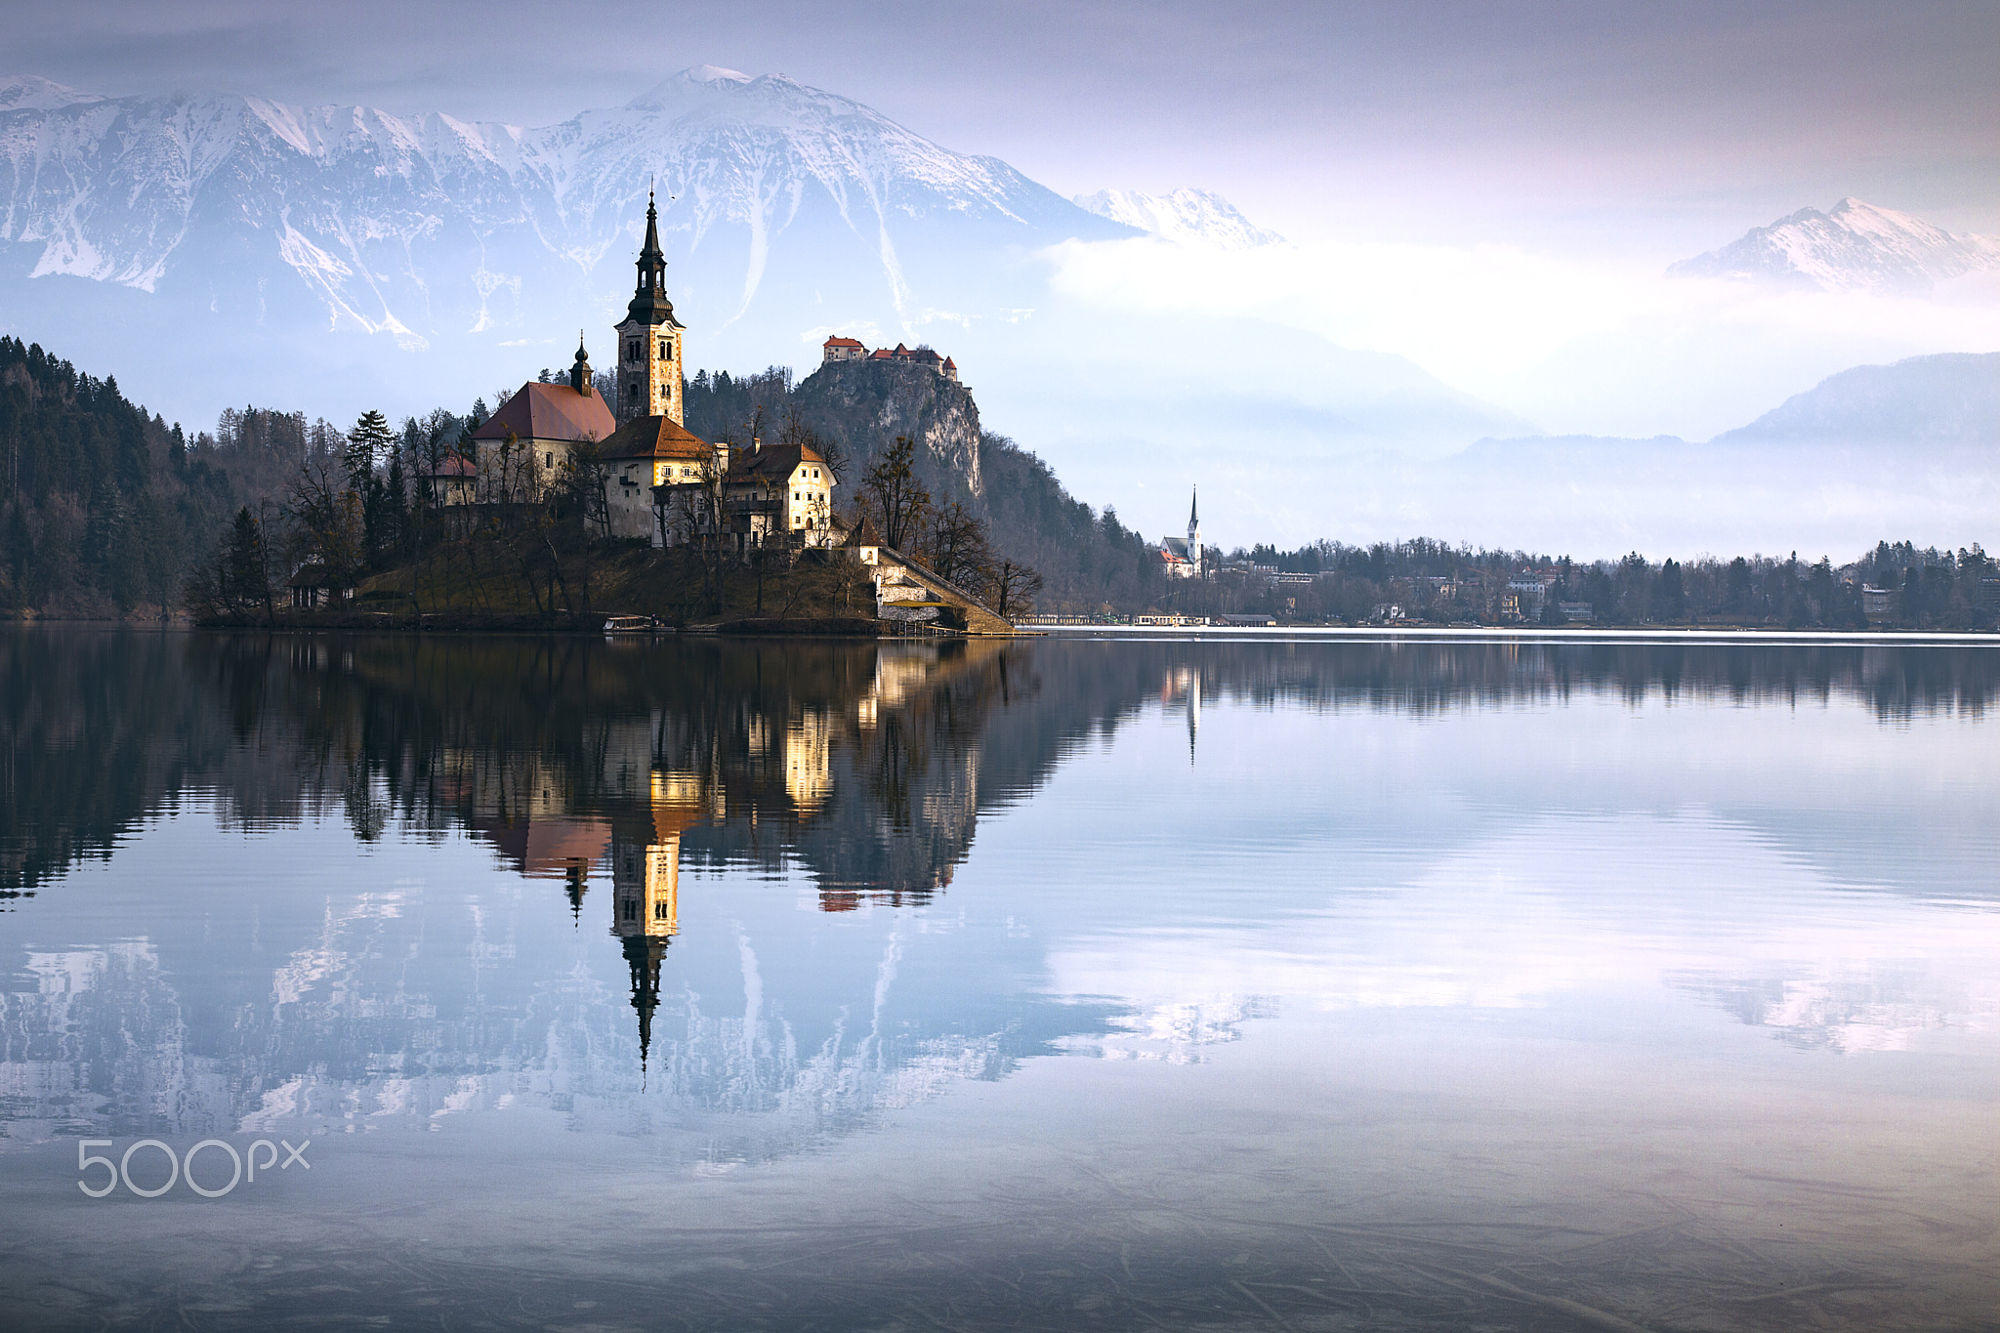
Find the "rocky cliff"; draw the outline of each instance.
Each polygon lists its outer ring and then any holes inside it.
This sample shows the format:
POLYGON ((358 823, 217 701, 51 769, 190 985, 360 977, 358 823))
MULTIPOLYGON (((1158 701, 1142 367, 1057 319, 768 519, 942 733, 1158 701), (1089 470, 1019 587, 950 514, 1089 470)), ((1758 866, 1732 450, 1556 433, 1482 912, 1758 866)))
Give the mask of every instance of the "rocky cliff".
POLYGON ((964 386, 920 364, 860 361, 826 365, 798 384, 791 399, 803 422, 824 438, 840 441, 848 457, 849 484, 857 484, 868 463, 901 436, 916 442, 919 474, 935 496, 960 498, 977 507, 986 497, 980 456, 981 424, 977 404, 964 386))

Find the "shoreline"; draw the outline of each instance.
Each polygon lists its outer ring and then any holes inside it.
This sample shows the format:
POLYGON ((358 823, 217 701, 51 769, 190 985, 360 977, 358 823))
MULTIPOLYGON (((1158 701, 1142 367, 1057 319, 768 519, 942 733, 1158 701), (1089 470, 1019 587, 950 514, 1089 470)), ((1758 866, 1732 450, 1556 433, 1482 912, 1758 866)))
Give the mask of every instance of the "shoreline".
POLYGON ((1967 646, 2000 646, 2000 631, 1890 630, 1875 631, 1714 627, 1652 628, 1570 628, 1486 626, 1148 626, 1117 625, 1038 625, 1031 627, 1047 635, 1089 638, 1173 639, 1316 640, 1371 642, 1402 640, 1442 640, 1526 643, 1611 642, 1725 644, 1749 642, 1967 646))
POLYGON ((996 641, 1041 638, 1099 640, 1381 643, 1403 641, 1530 644, 1765 645, 2000 647, 2000 632, 1939 630, 1782 630, 1758 628, 1581 628, 1442 626, 1206 626, 1032 625, 1019 627, 1013 634, 912 634, 832 622, 755 625, 740 621, 629 633, 609 633, 589 626, 516 623, 416 627, 408 624, 352 621, 346 623, 206 624, 186 620, 36 617, 0 620, 0 629, 56 627, 184 632, 291 634, 349 634, 451 637, 592 637, 624 642, 659 642, 681 638, 845 639, 889 642, 996 641))

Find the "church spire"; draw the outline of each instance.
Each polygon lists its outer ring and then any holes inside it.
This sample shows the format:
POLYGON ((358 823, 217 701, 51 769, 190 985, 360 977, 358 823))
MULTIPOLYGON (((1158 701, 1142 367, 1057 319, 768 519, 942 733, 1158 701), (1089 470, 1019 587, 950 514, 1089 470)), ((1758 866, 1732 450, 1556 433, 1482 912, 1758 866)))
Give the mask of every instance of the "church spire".
POLYGON ((664 271, 666 265, 658 234, 658 216, 654 192, 649 188, 646 233, 636 264, 638 274, 634 297, 628 307, 629 317, 651 325, 675 324, 672 303, 667 297, 664 271))
POLYGON ((1202 576, 1204 572, 1202 565, 1202 551, 1198 515, 1198 486, 1191 488, 1191 505, 1187 536, 1187 555, 1196 577, 1202 576))
POLYGON ((582 330, 579 330, 579 343, 570 375, 571 386, 576 392, 587 394, 591 392, 593 379, 592 369, 589 363, 582 330))
POLYGON ((617 382, 614 411, 621 422, 643 417, 663 416, 680 425, 684 422, 683 328, 666 293, 664 256, 660 246, 656 197, 649 188, 646 230, 637 264, 638 282, 625 319, 616 326, 618 337, 617 382))
POLYGON ((655 937, 627 936, 623 943, 623 952, 628 963, 631 985, 631 1003, 638 1016, 638 1032, 642 1071, 646 1068, 652 1036, 652 1019, 659 1005, 661 967, 667 940, 655 937))

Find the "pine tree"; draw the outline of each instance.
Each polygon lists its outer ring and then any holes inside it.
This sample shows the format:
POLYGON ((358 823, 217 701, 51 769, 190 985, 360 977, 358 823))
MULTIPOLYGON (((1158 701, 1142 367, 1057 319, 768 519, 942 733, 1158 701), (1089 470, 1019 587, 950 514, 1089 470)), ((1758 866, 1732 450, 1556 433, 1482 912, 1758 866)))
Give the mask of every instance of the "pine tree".
POLYGON ((363 414, 347 434, 344 461, 354 490, 365 494, 377 462, 386 455, 393 441, 393 435, 386 417, 380 411, 371 409, 363 414))
POLYGON ((270 596, 262 535, 257 521, 245 505, 239 511, 233 524, 224 563, 221 592, 224 603, 236 607, 268 605, 270 596))

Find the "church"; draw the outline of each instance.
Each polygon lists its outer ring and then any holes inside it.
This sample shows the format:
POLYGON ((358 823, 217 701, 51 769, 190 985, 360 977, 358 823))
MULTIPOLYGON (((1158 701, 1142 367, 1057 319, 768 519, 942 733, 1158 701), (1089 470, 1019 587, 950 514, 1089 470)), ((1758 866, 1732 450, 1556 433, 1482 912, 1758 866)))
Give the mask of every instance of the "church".
POLYGON ((837 480, 826 460, 809 445, 768 446, 755 437, 744 447, 702 440, 685 428, 685 333, 667 293, 656 202, 649 191, 645 234, 636 264, 637 282, 624 319, 614 327, 617 348, 614 404, 606 404, 593 385, 593 371, 581 339, 567 382, 528 382, 472 434, 470 455, 453 475, 437 477, 440 493, 461 504, 538 501, 581 468, 589 473, 588 488, 602 494, 602 509, 585 517, 603 538, 647 541, 656 547, 714 540, 741 554, 768 547, 826 547, 834 543, 833 496, 837 480))
POLYGON ((1191 506, 1186 539, 1165 537, 1157 551, 1167 576, 1171 578, 1196 579, 1203 577, 1206 572, 1198 518, 1198 489, 1191 496, 1191 506))

